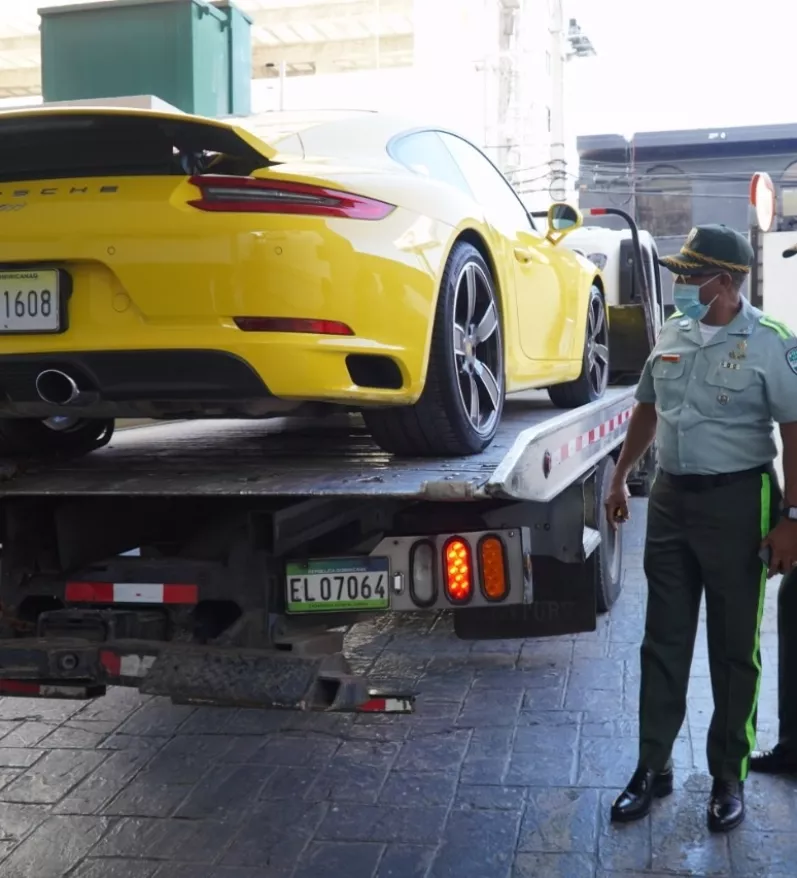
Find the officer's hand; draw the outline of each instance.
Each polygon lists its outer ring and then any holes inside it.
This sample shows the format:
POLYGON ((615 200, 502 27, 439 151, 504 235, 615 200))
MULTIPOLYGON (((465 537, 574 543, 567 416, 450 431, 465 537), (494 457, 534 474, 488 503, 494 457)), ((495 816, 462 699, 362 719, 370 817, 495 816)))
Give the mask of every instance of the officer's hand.
POLYGON ((770 532, 762 544, 762 548, 768 548, 771 554, 769 562, 768 576, 790 573, 797 564, 797 523, 783 518, 770 532))
POLYGON ((629 515, 628 502, 630 495, 626 485, 625 480, 619 481, 612 480, 605 502, 605 508, 607 519, 612 529, 616 531, 619 523, 623 523, 629 519, 629 515))

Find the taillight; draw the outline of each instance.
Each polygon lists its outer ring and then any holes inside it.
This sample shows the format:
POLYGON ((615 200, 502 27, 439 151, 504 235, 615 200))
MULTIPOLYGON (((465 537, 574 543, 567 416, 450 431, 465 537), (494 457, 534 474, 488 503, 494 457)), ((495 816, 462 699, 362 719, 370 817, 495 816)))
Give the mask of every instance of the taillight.
POLYGON ((491 601, 501 601, 507 596, 509 589, 509 583, 507 577, 506 561, 504 547, 498 536, 489 535, 482 538, 478 546, 481 577, 481 587, 485 598, 491 601))
POLYGON ((297 318, 249 317, 234 317, 234 322, 240 330, 248 332, 268 332, 307 333, 324 335, 353 336, 355 332, 343 322, 324 320, 297 318))
POLYGON ((314 185, 281 180, 215 175, 192 176, 189 182, 199 188, 202 198, 189 201, 190 205, 203 211, 293 214, 371 220, 383 219, 395 209, 394 205, 351 193, 314 185))
POLYGON ((445 543, 444 552, 445 587, 448 598, 453 604, 463 604, 468 602, 471 598, 473 590, 473 575, 472 554, 469 544, 459 537, 453 537, 445 543))
POLYGON ((438 589, 436 571, 436 554, 434 545, 430 542, 425 540, 417 543, 412 547, 410 555, 410 595, 415 605, 421 608, 429 607, 436 601, 438 589))

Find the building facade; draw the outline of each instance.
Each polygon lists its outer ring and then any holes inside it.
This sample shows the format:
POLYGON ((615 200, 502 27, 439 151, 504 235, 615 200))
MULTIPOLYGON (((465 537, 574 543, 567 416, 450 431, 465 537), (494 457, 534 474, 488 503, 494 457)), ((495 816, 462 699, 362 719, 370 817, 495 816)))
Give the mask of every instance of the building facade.
MULTIPOLYGON (((684 238, 695 224, 722 223, 746 234, 750 225, 749 189, 752 176, 757 170, 769 173, 778 190, 778 212, 775 229, 786 230, 797 228, 797 125, 782 125, 639 133, 629 140, 618 135, 581 136, 577 138, 579 161, 578 192, 581 207, 615 206, 633 215, 639 225, 653 234, 662 255, 677 252, 684 238)), ((594 222, 619 228, 623 222, 609 217, 594 222)))

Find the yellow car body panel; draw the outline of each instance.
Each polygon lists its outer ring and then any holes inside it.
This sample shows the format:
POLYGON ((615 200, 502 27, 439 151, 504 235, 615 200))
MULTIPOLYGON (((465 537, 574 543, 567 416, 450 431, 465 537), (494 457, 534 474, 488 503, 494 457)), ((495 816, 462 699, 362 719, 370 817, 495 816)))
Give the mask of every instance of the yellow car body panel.
MULTIPOLYGON (((460 236, 481 244, 493 273, 501 304, 508 392, 574 379, 581 371, 588 294, 597 276, 595 266, 531 228, 516 230, 505 217, 492 215, 467 194, 405 169, 385 154, 311 157, 290 155, 239 126, 219 121, 144 111, 90 109, 82 113, 154 118, 198 125, 240 139, 245 149, 263 156, 263 166, 249 171, 248 176, 341 190, 396 206, 379 220, 277 213, 204 211, 189 204, 201 195, 187 175, 120 174, 7 178, 0 167, 0 272, 57 267, 71 282, 65 331, 52 334, 0 334, 0 368, 15 361, 58 365, 60 357, 98 353, 210 351, 227 353, 253 370, 269 391, 268 398, 226 406, 224 396, 179 406, 180 394, 153 408, 147 406, 147 379, 117 379, 116 404, 93 410, 104 416, 167 415, 185 410, 197 415, 237 412, 256 416, 279 410, 278 401, 317 401, 351 405, 406 405, 417 401, 424 387, 438 294, 448 255, 460 236), (350 326, 353 335, 242 331, 234 321, 241 316, 332 321, 350 326), (346 361, 350 354, 383 355, 399 367, 401 387, 365 387, 354 382, 346 361)), ((81 110, 41 110, 0 113, 0 123, 74 116, 81 110)), ((52 412, 34 399, 0 405, 2 415, 44 416, 52 412)))

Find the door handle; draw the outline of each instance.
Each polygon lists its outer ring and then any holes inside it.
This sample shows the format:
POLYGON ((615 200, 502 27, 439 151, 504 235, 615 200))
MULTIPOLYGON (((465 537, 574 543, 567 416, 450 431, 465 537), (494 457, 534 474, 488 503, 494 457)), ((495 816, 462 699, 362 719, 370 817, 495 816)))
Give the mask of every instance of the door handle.
POLYGON ((529 249, 515 246, 514 251, 515 258, 521 263, 526 264, 532 262, 534 259, 534 253, 529 249))

